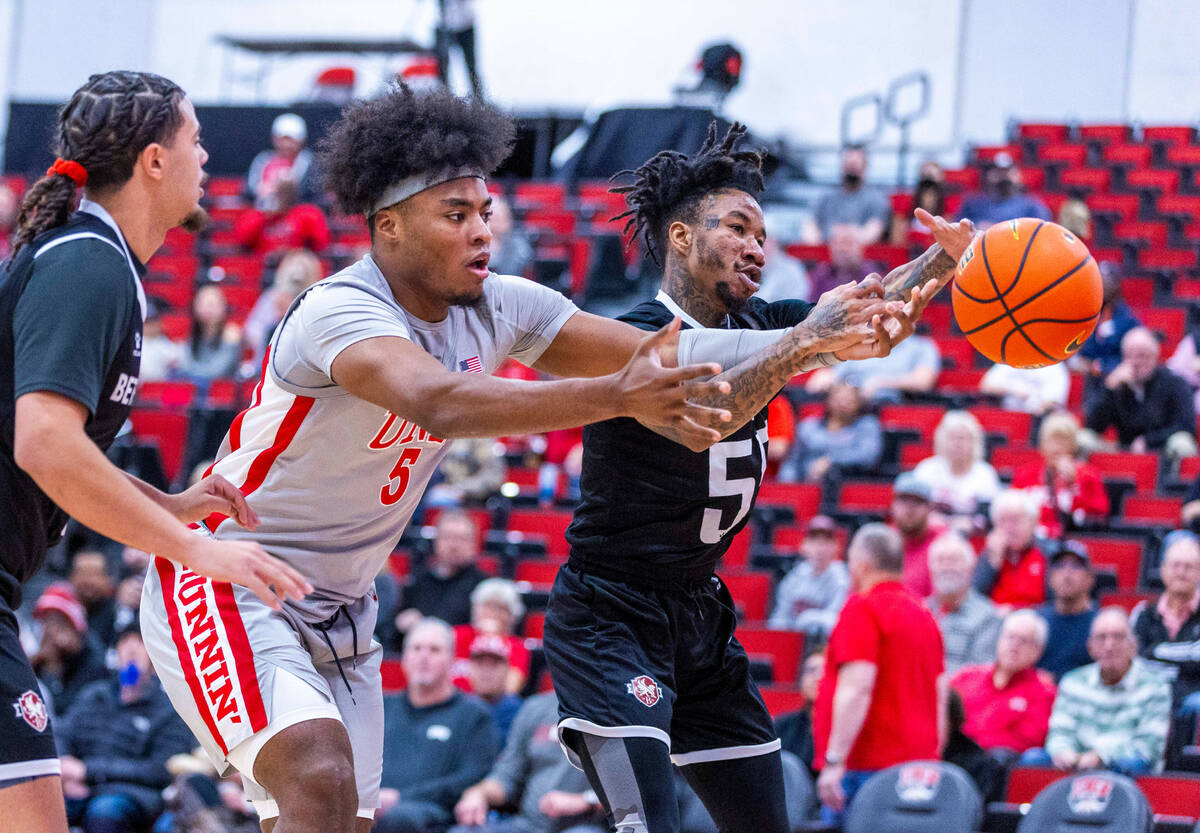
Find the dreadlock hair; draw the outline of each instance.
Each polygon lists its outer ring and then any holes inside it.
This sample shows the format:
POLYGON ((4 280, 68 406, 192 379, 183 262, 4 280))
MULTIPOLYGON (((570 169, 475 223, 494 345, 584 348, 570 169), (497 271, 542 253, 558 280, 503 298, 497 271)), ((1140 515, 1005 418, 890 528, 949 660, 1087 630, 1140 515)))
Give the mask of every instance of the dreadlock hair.
POLYGON ((507 157, 515 141, 515 122, 497 108, 477 98, 463 99, 444 89, 418 94, 402 83, 375 100, 357 102, 349 106, 317 147, 325 185, 345 214, 373 215, 374 205, 389 186, 409 176, 445 169, 471 167, 490 175, 507 157))
POLYGON ((715 119, 709 126, 706 139, 697 153, 690 157, 678 151, 661 151, 635 170, 620 171, 612 180, 631 174, 635 179, 631 184, 614 187, 610 192, 624 195, 628 210, 611 219, 628 219, 622 231, 628 234, 632 228, 631 242, 640 234, 645 240, 648 253, 657 265, 663 266, 661 254, 666 251, 666 230, 676 219, 691 223, 703 197, 714 191, 730 188, 744 191, 756 197, 764 190, 763 166, 766 150, 734 150, 747 131, 744 125, 734 122, 721 141, 717 141, 717 123, 715 119))
MULTIPOLYGON (((97 190, 120 185, 131 179, 138 155, 150 144, 168 142, 182 122, 180 104, 186 93, 174 82, 153 73, 126 71, 112 71, 91 76, 58 112, 54 152, 59 157, 79 163, 87 172, 87 188, 97 190)), ((48 174, 31 185, 23 200, 13 239, 14 250, 18 250, 43 232, 66 223, 75 207, 76 184, 63 174, 48 174)))

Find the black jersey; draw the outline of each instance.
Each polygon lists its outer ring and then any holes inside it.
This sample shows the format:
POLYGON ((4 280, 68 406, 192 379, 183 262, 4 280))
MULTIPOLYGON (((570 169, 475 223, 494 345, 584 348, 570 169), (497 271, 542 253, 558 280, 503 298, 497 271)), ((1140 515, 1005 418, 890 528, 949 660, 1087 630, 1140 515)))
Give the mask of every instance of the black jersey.
MULTIPOLYGON (((617 577, 657 583, 699 578, 709 574, 728 548, 731 540, 746 524, 766 466, 767 412, 765 407, 735 433, 699 454, 655 433, 629 418, 609 420, 584 427, 580 502, 566 536, 571 548, 570 558, 579 568, 617 577)), ((814 305, 801 301, 764 302, 753 298, 742 312, 726 317, 726 328, 775 329, 791 327, 806 317, 814 305)), ((670 322, 674 314, 659 300, 645 302, 619 318, 644 330, 655 330, 670 322)))
POLYGON ((142 332, 140 277, 145 268, 132 256, 118 232, 97 216, 80 210, 68 222, 41 235, 0 266, 0 595, 15 607, 19 602, 19 585, 40 569, 48 545, 60 537, 68 517, 14 461, 14 420, 16 399, 28 392, 48 391, 68 397, 88 407, 85 434, 104 451, 111 445, 128 416, 138 383, 142 332))

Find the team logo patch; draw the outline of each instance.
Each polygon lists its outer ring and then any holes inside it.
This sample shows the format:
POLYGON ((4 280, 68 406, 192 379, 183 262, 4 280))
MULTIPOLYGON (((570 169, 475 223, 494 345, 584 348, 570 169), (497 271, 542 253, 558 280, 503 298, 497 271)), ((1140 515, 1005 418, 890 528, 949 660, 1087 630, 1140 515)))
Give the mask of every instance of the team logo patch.
POLYGON ((662 698, 662 691, 658 684, 650 677, 645 675, 639 675, 626 684, 627 692, 634 696, 647 707, 653 707, 662 698))
POLYGON ((1113 780, 1102 775, 1090 775, 1076 778, 1072 783, 1068 798, 1068 806, 1073 813, 1080 815, 1092 815, 1102 813, 1109 804, 1113 788, 1113 780))
POLYGON ((39 694, 33 691, 25 691, 13 705, 16 717, 21 718, 39 733, 44 731, 48 724, 48 712, 45 704, 39 694))
POLYGON ((942 772, 939 767, 920 763, 905 765, 900 771, 896 785, 896 790, 899 797, 904 803, 923 803, 932 801, 936 793, 942 777, 942 772))

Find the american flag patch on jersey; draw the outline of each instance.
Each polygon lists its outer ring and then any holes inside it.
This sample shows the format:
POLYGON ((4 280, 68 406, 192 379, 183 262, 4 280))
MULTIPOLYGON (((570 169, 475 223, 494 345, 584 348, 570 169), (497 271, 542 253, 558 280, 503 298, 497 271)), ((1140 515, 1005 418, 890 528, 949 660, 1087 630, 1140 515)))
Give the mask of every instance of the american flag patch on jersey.
POLYGON ((483 371, 482 365, 479 356, 475 356, 459 362, 459 367, 461 371, 479 373, 483 371))

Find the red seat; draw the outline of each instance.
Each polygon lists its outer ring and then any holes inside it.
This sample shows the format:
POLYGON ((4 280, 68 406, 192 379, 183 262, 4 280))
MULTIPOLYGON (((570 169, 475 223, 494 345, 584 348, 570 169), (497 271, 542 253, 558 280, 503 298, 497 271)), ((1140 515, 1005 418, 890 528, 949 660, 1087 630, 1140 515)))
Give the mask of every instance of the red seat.
POLYGON ((1086 197, 1085 202, 1093 214, 1113 214, 1126 221, 1136 219, 1139 209, 1139 201, 1137 195, 1125 194, 1092 193, 1086 197))
POLYGON ((1195 269, 1197 265, 1197 254, 1195 249, 1144 249, 1138 255, 1137 261, 1139 266, 1145 269, 1180 270, 1188 270, 1195 269))
POLYGON ((879 419, 884 428, 912 430, 918 431, 924 441, 931 442, 933 433, 945 412, 943 408, 935 406, 894 404, 883 406, 880 410, 879 419))
MULTIPOLYGON (((772 546, 776 549, 791 552, 797 552, 805 536, 805 526, 777 526, 773 531, 772 546)), ((835 529, 834 535, 837 540, 839 554, 844 553, 848 537, 848 533, 845 527, 839 525, 835 529)))
POLYGON ((1156 593, 1132 590, 1118 590, 1118 591, 1102 594, 1099 601, 1102 607, 1113 605, 1122 607, 1128 612, 1132 612, 1135 607, 1143 601, 1147 601, 1156 597, 1156 593))
POLYGON ((1181 126, 1167 125, 1158 126, 1143 126, 1142 131, 1142 140, 1151 143, 1159 143, 1169 145, 1187 145, 1192 142, 1196 134, 1195 127, 1190 125, 1181 126))
POLYGON ((807 263, 825 262, 829 262, 830 258, 829 246, 818 245, 790 244, 785 247, 785 251, 790 255, 807 263))
POLYGON ((1017 447, 1011 446, 998 446, 992 452, 990 459, 991 464, 1001 475, 1010 475, 1018 468, 1028 465, 1040 464, 1043 460, 1040 451, 1034 448, 1017 447))
POLYGON ((539 535, 546 539, 548 553, 553 556, 564 557, 568 554, 568 546, 564 536, 572 518, 571 513, 527 510, 517 510, 510 513, 507 530, 516 531, 529 535, 539 535))
POLYGON ((399 692, 404 690, 406 686, 406 676, 401 661, 397 659, 383 659, 380 668, 382 680, 382 687, 385 692, 399 692))
POLYGON ((1180 462, 1178 473, 1178 479, 1188 483, 1200 476, 1200 457, 1190 457, 1188 458, 1183 458, 1180 462))
POLYGON ((973 191, 978 190, 980 183, 980 170, 974 166, 960 169, 947 169, 943 171, 946 186, 951 189, 956 188, 962 191, 973 191))
POLYGON ((524 216, 523 220, 526 227, 548 231, 564 235, 574 234, 577 219, 576 215, 572 212, 559 209, 539 208, 527 212, 524 216))
POLYGON ((1126 277, 1121 280, 1121 293, 1126 302, 1132 307, 1142 307, 1151 305, 1154 299, 1155 279, 1143 277, 1126 277))
POLYGON ((1111 568, 1116 576, 1119 590, 1132 590, 1138 586, 1141 572, 1141 561, 1143 553, 1143 543, 1139 540, 1135 540, 1089 536, 1076 539, 1086 546, 1093 562, 1096 566, 1111 568))
POLYGON ((1135 494, 1126 498, 1122 508, 1122 517, 1126 520, 1150 525, 1175 526, 1179 523, 1182 501, 1176 498, 1164 498, 1151 495, 1143 495, 1135 494))
POLYGON ((1010 803, 1019 804, 1031 803, 1038 793, 1048 785, 1070 774, 1068 771, 1051 768, 1025 767, 1018 766, 1009 773, 1007 786, 1006 801, 1010 803))
POLYGON ((1157 815, 1179 816, 1195 819, 1200 817, 1200 776, 1179 775, 1143 776, 1136 779, 1137 786, 1146 797, 1153 812, 1157 815))
POLYGON ((499 576, 500 568, 499 558, 495 556, 481 555, 476 559, 476 565, 480 571, 491 577, 499 576))
POLYGON ((1180 174, 1178 170, 1134 170, 1128 172, 1125 177, 1125 187, 1135 190, 1159 191, 1166 193, 1172 193, 1178 190, 1180 179, 1180 174))
POLYGON ((179 473, 186 441, 188 425, 188 416, 184 413, 155 410, 134 409, 129 416, 133 425, 134 434, 140 438, 153 440, 157 443, 165 474, 168 480, 173 482, 179 473))
POLYGON ((838 505, 841 510, 848 512, 886 513, 890 507, 893 496, 893 485, 889 483, 861 482, 846 482, 841 486, 838 505))
POLYGON ((760 621, 766 619, 771 590, 771 578, 767 573, 750 572, 741 574, 720 574, 722 579, 746 621, 760 621))
POLYGON ((939 351, 943 364, 949 363, 954 369, 969 369, 975 364, 976 350, 966 339, 959 336, 945 336, 933 339, 939 351))
POLYGON ((233 283, 256 288, 260 287, 264 268, 264 257, 260 255, 224 255, 214 259, 212 268, 221 270, 223 284, 222 288, 227 288, 228 283, 233 283))
POLYGON ((782 715, 796 711, 804 706, 805 698, 798 688, 777 686, 762 686, 759 691, 768 710, 774 719, 782 715))
POLYGON ((1114 165, 1128 165, 1139 168, 1145 168, 1149 166, 1154 148, 1147 144, 1121 143, 1113 143, 1106 146, 1102 152, 1102 157, 1105 162, 1114 165))
POLYGON ((806 520, 819 513, 821 498, 821 487, 817 484, 797 483, 764 482, 760 488, 757 501, 761 505, 778 505, 792 507, 797 520, 806 520))
POLYGON ((514 200, 519 208, 531 208, 556 209, 563 205, 565 197, 565 187, 562 183, 554 182, 524 182, 517 185, 514 192, 514 200))
POLYGON ((546 615, 544 611, 533 611, 526 614, 523 629, 523 636, 530 639, 542 639, 543 635, 544 623, 546 615))
POLYGON ((1050 123, 1022 123, 1017 126, 1017 133, 1020 138, 1044 142, 1063 142, 1068 139, 1070 132, 1070 126, 1066 124, 1050 123))
POLYGON ((1177 308, 1151 308, 1138 311, 1137 315, 1145 326, 1162 334, 1165 339, 1163 350, 1164 355, 1170 355, 1184 336, 1186 324, 1186 310, 1177 308))
POLYGON ((389 568, 391 572, 397 579, 402 580, 408 576, 411 570, 411 560, 409 554, 405 552, 392 552, 389 557, 389 568))
POLYGON ((192 382, 184 381, 147 381, 139 384, 136 399, 136 406, 144 408, 149 407, 162 408, 170 410, 182 410, 191 405, 195 396, 196 386, 192 382))
POLYGON ((903 470, 911 470, 919 463, 933 455, 933 449, 931 445, 922 443, 906 443, 901 447, 900 460, 900 465, 903 470))
POLYGON ((505 477, 506 482, 511 482, 522 488, 535 489, 538 484, 538 470, 521 466, 507 467, 505 477))
MULTIPOLYGON (((178 281, 185 284, 190 288, 196 276, 198 265, 198 261, 196 257, 190 254, 163 254, 149 261, 147 283, 154 283, 158 275, 165 275, 172 281, 178 281)), ((149 288, 150 294, 154 294, 149 288)))
POLYGON ((1157 211, 1162 215, 1183 216, 1190 220, 1200 219, 1200 196, 1173 194, 1160 195, 1157 201, 1157 211))
POLYGON ((1167 149, 1166 156, 1169 163, 1183 167, 1192 167, 1200 165, 1200 146, 1194 145, 1176 145, 1167 149))
POLYGON ((548 586, 554 583, 558 570, 561 565, 556 563, 529 559, 519 562, 516 566, 514 580, 520 582, 527 582, 532 585, 548 586))
POLYGON ((1020 146, 1013 144, 1006 145, 981 145, 973 148, 973 155, 975 159, 981 162, 990 162, 997 156, 1001 154, 1008 154, 1014 162, 1020 163, 1022 159, 1022 152, 1020 146))
POLYGON ((1095 124, 1091 125, 1079 125, 1078 134, 1081 140, 1085 142, 1106 143, 1114 143, 1127 142, 1131 136, 1133 130, 1129 124, 1095 124))
POLYGON ((864 247, 864 257, 868 260, 877 261, 883 263, 889 271, 902 265, 910 260, 908 248, 904 246, 896 246, 884 244, 875 244, 864 247))
POLYGON ((1107 191, 1111 184, 1111 172, 1107 169, 1096 169, 1079 168, 1062 171, 1059 175, 1059 183, 1064 189, 1083 191, 1107 191))
POLYGON ((804 638, 801 632, 773 630, 765 627, 747 626, 739 626, 736 631, 736 636, 750 657, 769 657, 772 663, 772 674, 776 683, 791 684, 796 681, 803 653, 804 638))
POLYGON ((1038 161, 1042 164, 1058 164, 1065 165, 1070 168, 1081 168, 1086 164, 1087 150, 1085 145, 1073 143, 1048 143, 1038 147, 1038 161))
POLYGON ((1143 492, 1153 492, 1156 487, 1159 463, 1158 455, 1152 453, 1138 454, 1130 452, 1098 452, 1090 455, 1089 462, 1100 471, 1102 476, 1106 479, 1120 478, 1133 480, 1138 491, 1143 492))
POLYGON ((1032 418, 1028 413, 988 407, 976 407, 970 411, 980 423, 985 432, 1001 434, 1005 436, 1007 443, 1011 445, 1024 446, 1030 441, 1032 418))
POLYGON ((263 291, 256 285, 222 285, 221 288, 230 311, 230 318, 246 317, 252 309, 263 291))
POLYGON ((740 568, 748 564, 753 538, 753 528, 748 524, 732 538, 721 562, 724 568, 740 568))
POLYGON ((1159 222, 1135 221, 1122 221, 1115 224, 1113 230, 1114 235, 1121 241, 1141 241, 1149 246, 1163 247, 1167 246, 1168 230, 1165 222, 1159 222))
POLYGON ((181 312, 177 313, 164 313, 161 318, 162 331, 170 340, 178 342, 186 340, 189 335, 191 324, 190 314, 181 312))

